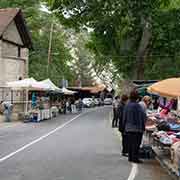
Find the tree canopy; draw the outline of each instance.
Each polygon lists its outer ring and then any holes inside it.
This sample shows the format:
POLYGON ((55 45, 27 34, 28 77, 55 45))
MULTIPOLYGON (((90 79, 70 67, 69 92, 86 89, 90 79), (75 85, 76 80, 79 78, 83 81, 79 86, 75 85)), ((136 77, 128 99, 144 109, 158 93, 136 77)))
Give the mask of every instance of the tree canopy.
POLYGON ((67 38, 63 28, 59 22, 53 14, 42 10, 42 4, 40 0, 12 0, 14 1, 0 0, 0 8, 8 8, 10 7, 21 8, 25 17, 25 19, 30 30, 30 33, 32 37, 33 45, 33 50, 30 50, 29 65, 29 76, 31 76, 38 80, 41 80, 47 78, 51 78, 52 82, 53 80, 58 86, 63 78, 68 79, 70 83, 74 82, 73 70, 67 65, 72 59, 69 48, 65 46, 65 43, 67 38), (48 55, 49 37, 52 22, 54 23, 53 30, 52 43, 51 58, 49 68, 49 72, 47 72, 48 55))
POLYGON ((168 0, 100 0, 53 0, 49 0, 48 3, 50 7, 56 14, 59 18, 60 22, 69 27, 77 29, 84 28, 93 30, 90 42, 89 41, 88 46, 96 55, 97 64, 102 64, 104 65, 112 62, 119 74, 123 73, 124 77, 136 79, 159 79, 178 75, 178 70, 180 67, 178 50, 180 46, 179 42, 180 40, 180 28, 179 19, 180 15, 179 0, 172 1, 168 0))

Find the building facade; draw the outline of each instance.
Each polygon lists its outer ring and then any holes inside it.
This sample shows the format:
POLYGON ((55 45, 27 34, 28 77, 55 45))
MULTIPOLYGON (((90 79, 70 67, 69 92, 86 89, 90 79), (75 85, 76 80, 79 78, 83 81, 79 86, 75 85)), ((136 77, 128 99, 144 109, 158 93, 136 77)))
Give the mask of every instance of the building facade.
POLYGON ((32 46, 31 40, 24 18, 20 9, 14 8, 9 8, 5 9, 0 9, 0 100, 10 100, 11 96, 8 91, 6 87, 6 83, 10 81, 14 81, 28 77, 28 65, 29 49, 33 47, 32 46))

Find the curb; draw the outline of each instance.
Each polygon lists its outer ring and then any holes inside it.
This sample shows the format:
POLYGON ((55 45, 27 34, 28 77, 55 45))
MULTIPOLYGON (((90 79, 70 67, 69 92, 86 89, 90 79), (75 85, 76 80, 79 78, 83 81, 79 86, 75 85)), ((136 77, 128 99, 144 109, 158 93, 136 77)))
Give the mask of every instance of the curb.
POLYGON ((159 153, 157 151, 154 147, 153 150, 155 154, 155 158, 161 166, 173 179, 174 180, 180 180, 180 177, 178 176, 178 172, 174 170, 176 169, 173 168, 173 166, 171 166, 167 159, 164 158, 157 154, 159 153))

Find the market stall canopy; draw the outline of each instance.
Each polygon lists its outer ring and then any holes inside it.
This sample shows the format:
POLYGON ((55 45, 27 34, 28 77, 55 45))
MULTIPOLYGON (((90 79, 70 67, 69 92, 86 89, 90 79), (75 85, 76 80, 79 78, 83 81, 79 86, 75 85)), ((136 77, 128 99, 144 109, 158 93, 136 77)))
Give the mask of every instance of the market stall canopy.
POLYGON ((67 89, 64 87, 62 89, 62 93, 66 95, 72 95, 76 93, 76 91, 72 91, 67 89))
POLYGON ((13 89, 21 89, 36 90, 49 90, 49 87, 46 85, 37 81, 33 78, 27 78, 25 79, 16 81, 8 82, 7 83, 7 87, 9 87, 13 89))
POLYGON ((180 78, 171 78, 167 79, 160 81, 156 83, 155 83, 149 87, 147 88, 148 92, 153 93, 155 93, 161 96, 168 97, 180 97, 180 78))
POLYGON ((106 88, 107 87, 103 84, 97 84, 96 86, 92 86, 80 87, 71 87, 69 88, 75 90, 80 91, 87 91, 94 94, 104 91, 106 88))
POLYGON ((47 80, 40 81, 40 83, 44 84, 49 87, 50 91, 56 91, 62 93, 62 89, 61 89, 54 84, 50 79, 45 79, 47 80))
POLYGON ((136 88, 136 89, 139 95, 142 96, 149 95, 147 96, 157 97, 157 92, 156 94, 151 92, 152 93, 148 92, 147 91, 148 87, 152 85, 153 84, 145 84, 143 85, 136 88))
POLYGON ((106 87, 104 84, 97 84, 96 86, 92 88, 90 92, 95 94, 103 91, 107 88, 106 87))

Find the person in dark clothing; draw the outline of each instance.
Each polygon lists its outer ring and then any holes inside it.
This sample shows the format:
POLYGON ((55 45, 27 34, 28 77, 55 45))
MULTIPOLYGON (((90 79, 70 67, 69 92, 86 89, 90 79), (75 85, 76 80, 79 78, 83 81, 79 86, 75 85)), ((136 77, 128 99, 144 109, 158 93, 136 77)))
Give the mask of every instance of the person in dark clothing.
POLYGON ((120 101, 120 97, 118 96, 116 96, 113 102, 113 116, 112 125, 113 129, 114 127, 118 127, 118 106, 120 101))
POLYGON ((124 109, 123 120, 124 128, 126 135, 127 133, 128 147, 128 160, 131 162, 137 163, 141 163, 143 161, 139 160, 139 149, 141 144, 143 133, 145 129, 146 114, 138 103, 137 101, 138 99, 138 95, 137 91, 132 91, 130 94, 130 100, 124 109))
POLYGON ((157 97, 155 97, 153 101, 153 109, 157 110, 159 106, 159 98, 157 97))
POLYGON ((122 154, 123 156, 127 156, 128 152, 128 148, 127 135, 124 130, 123 117, 124 108, 128 100, 128 96, 126 95, 122 95, 121 98, 121 100, 118 106, 118 112, 119 128, 120 133, 121 131, 122 141, 122 154))
POLYGON ((63 114, 66 114, 66 100, 65 98, 62 102, 62 108, 63 114))

